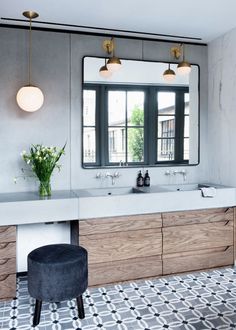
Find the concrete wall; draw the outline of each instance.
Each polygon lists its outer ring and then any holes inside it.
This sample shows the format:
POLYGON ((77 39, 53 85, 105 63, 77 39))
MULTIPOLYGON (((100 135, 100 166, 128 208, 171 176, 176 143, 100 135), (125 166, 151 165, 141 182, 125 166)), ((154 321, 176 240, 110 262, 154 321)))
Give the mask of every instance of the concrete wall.
MULTIPOLYGON (((26 167, 21 159, 20 154, 23 149, 28 149, 31 143, 42 143, 46 145, 53 145, 62 146, 67 140, 66 156, 61 159, 62 169, 60 173, 55 172, 52 179, 52 189, 63 189, 93 187, 99 187, 102 183, 94 177, 99 170, 83 169, 81 165, 81 107, 82 59, 84 55, 99 56, 105 55, 102 49, 103 37, 33 31, 32 83, 39 86, 43 92, 46 100, 41 110, 34 113, 27 113, 19 109, 16 103, 15 98, 18 89, 27 83, 27 64, 28 30, 0 28, 0 42, 1 46, 0 59, 0 166, 0 193, 7 192, 37 190, 38 184, 34 179, 19 179, 15 185, 13 178, 20 174, 22 167, 26 167)), ((200 100, 201 122, 201 142, 200 165, 186 168, 188 172, 187 177, 187 182, 208 181, 207 135, 207 47, 186 45, 185 54, 189 61, 200 65, 200 81, 201 93, 200 100)), ((116 39, 117 55, 124 58, 129 58, 151 60, 169 60, 169 48, 174 44, 124 39, 116 39)), ((120 168, 121 175, 116 184, 120 186, 134 185, 138 169, 134 169, 120 168)), ((166 167, 158 168, 150 167, 151 184, 168 183, 170 179, 165 176, 166 167)), ((171 178, 172 182, 182 182, 182 177, 171 178)), ((109 180, 102 185, 111 185, 109 180)))
POLYGON ((209 112, 208 116, 209 148, 209 157, 210 179, 215 182, 222 184, 236 186, 236 172, 235 168, 236 160, 236 149, 235 145, 236 137, 236 54, 236 29, 233 30, 222 36, 216 39, 209 44, 209 52, 208 56, 209 68, 209 112))

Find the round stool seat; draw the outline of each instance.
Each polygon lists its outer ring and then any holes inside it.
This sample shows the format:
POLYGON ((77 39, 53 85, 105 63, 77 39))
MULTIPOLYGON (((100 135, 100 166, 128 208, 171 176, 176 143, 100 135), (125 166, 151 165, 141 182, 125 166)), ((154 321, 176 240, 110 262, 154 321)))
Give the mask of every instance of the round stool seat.
POLYGON ((88 280, 87 252, 83 247, 67 244, 53 244, 40 247, 29 253, 28 258, 28 288, 30 295, 40 301, 53 302, 58 302, 64 300, 69 300, 79 296, 87 289, 88 280))

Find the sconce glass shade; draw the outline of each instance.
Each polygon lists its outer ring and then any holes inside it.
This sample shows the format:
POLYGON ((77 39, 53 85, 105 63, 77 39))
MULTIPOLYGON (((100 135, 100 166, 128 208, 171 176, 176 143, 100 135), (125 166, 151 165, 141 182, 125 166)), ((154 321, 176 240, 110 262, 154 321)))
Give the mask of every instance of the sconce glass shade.
POLYGON ((184 61, 180 63, 179 63, 177 67, 177 73, 181 75, 185 75, 190 73, 191 71, 191 66, 189 62, 184 61))
POLYGON ((117 72, 121 67, 121 62, 119 58, 118 57, 114 57, 114 56, 108 60, 107 65, 108 70, 113 73, 113 72, 117 72))
POLYGON ((106 79, 111 77, 112 75, 112 73, 109 69, 108 71, 107 65, 105 65, 101 67, 99 71, 99 73, 102 78, 106 78, 106 79))
POLYGON ((176 76, 174 71, 172 69, 168 68, 168 69, 164 71, 163 76, 164 80, 166 80, 167 82, 171 82, 175 79, 175 75, 176 76))
POLYGON ((33 112, 39 110, 43 104, 44 100, 44 96, 42 92, 38 87, 32 86, 25 86, 21 88, 20 88, 18 92, 16 97, 17 103, 22 110, 29 112, 33 112))

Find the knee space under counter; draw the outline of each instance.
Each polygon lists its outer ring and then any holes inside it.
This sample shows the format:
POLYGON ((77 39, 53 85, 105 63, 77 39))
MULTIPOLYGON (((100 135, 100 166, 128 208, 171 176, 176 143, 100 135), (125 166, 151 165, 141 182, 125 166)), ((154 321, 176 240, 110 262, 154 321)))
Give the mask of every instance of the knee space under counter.
POLYGON ((38 247, 44 245, 48 244, 65 243, 70 243, 70 223, 68 222, 59 223, 53 222, 48 223, 36 224, 17 225, 17 239, 16 252, 17 268, 17 272, 23 272, 27 271, 27 256, 29 252, 38 247))

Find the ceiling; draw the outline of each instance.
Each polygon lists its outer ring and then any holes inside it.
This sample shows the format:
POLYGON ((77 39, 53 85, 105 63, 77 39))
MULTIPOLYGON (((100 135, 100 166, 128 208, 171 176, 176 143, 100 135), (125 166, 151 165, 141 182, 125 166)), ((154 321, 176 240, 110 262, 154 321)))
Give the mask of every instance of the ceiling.
MULTIPOLYGON (((236 11, 236 0, 181 0, 177 1, 169 0, 121 0, 117 1, 107 0, 52 0, 48 1, 44 0, 0 0, 1 24, 27 25, 27 22, 8 20, 2 18, 10 18, 20 20, 24 19, 22 12, 26 10, 33 10, 39 13, 40 16, 35 20, 34 26, 46 28, 77 30, 84 31, 84 29, 70 26, 51 25, 40 23, 36 23, 37 21, 81 26, 134 31, 156 34, 172 35, 190 37, 186 41, 191 41, 203 43, 207 43, 235 27, 236 23, 235 15, 236 11), (199 38, 202 40, 195 40, 190 38, 199 38)), ((159 38, 169 39, 161 36, 149 35, 153 38, 159 38)), ((125 35, 133 35, 126 32, 118 34, 125 35)), ((98 30, 88 29, 88 31, 103 32, 98 30)), ((176 39, 181 41, 181 37, 176 39)), ((169 40, 175 40, 173 37, 169 40)))

